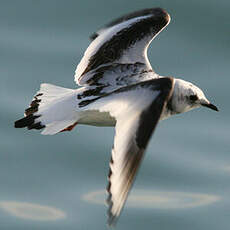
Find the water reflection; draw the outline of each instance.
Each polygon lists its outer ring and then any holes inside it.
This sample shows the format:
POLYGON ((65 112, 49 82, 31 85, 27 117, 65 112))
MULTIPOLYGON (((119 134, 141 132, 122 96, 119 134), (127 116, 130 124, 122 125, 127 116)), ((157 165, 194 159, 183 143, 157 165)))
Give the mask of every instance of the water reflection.
MULTIPOLYGON (((150 190, 134 190, 130 195, 127 202, 127 206, 135 208, 144 208, 167 209, 191 208, 206 205, 211 204, 220 200, 219 196, 208 194, 195 193, 177 192, 170 192, 150 190)), ((105 204, 106 191, 102 190, 99 190, 88 193, 81 198, 85 201, 96 204, 105 204)))
POLYGON ((14 216, 21 218, 30 220, 43 221, 54 221, 60 219, 66 218, 66 214, 62 211, 53 207, 48 206, 44 206, 37 204, 22 202, 7 201, 3 201, 1 202, 0 203, 0 208, 1 208, 8 213, 14 216))

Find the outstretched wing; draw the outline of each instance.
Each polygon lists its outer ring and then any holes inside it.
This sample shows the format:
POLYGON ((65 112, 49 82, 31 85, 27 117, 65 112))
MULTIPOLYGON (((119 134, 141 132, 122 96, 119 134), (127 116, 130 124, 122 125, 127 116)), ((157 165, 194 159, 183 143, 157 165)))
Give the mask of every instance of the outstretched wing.
POLYGON ((121 16, 121 17, 114 20, 107 24, 103 27, 101 28, 96 32, 91 35, 90 38, 93 41, 95 39, 100 35, 106 30, 114 26, 122 23, 131 19, 143 16, 147 16, 153 13, 153 9, 156 13, 157 10, 163 10, 160 8, 151 8, 149 9, 144 9, 137 11, 121 16))
POLYGON ((109 217, 108 222, 110 225, 115 223, 120 214, 136 175, 148 142, 161 116, 163 110, 171 93, 172 87, 172 79, 158 79, 152 81, 153 84, 146 87, 145 89, 145 83, 143 90, 145 91, 148 89, 152 96, 150 97, 143 92, 138 93, 139 100, 135 97, 130 98, 129 107, 124 113, 117 115, 116 134, 110 163, 109 184, 107 189, 109 194, 107 201, 109 205, 108 215, 109 217))
POLYGON ((116 131, 110 165, 110 170, 108 178, 109 182, 107 189, 109 195, 107 201, 109 207, 108 214, 109 218, 108 221, 109 225, 113 225, 119 216, 134 180, 148 142, 160 118, 164 108, 171 95, 173 87, 173 80, 170 78, 159 78, 129 86, 118 90, 101 100, 92 104, 92 109, 98 108, 102 112, 109 112, 116 120, 116 131))
MULTIPOLYGON (((140 64, 141 66, 139 72, 147 71, 151 71, 152 69, 147 57, 147 50, 148 46, 152 40, 162 29, 166 27, 170 20, 169 14, 161 8, 154 8, 135 12, 131 14, 122 17, 109 24, 105 28, 94 34, 94 39, 86 51, 81 61, 77 67, 75 74, 75 80, 78 85, 97 85, 99 79, 104 77, 107 73, 107 67, 110 68, 115 65, 120 69, 122 65, 131 64, 140 64)), ((106 84, 107 82, 100 81, 106 84)))

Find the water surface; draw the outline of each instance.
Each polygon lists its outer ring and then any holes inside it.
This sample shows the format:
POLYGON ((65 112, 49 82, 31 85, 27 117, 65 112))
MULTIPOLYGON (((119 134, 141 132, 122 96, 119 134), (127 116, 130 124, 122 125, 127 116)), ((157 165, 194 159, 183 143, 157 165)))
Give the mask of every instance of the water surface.
POLYGON ((128 1, 120 0, 108 2, 103 0, 95 1, 34 1, 30 0, 12 1, 1 0, 0 17, 0 103, 1 107, 0 120, 0 185, 0 229, 6 230, 31 229, 95 229, 106 229, 105 189, 107 182, 108 165, 114 132, 113 128, 102 128, 79 126, 72 133, 63 133, 53 136, 42 136, 37 131, 17 130, 13 128, 13 122, 21 117, 25 107, 29 104, 32 97, 39 88, 40 83, 47 82, 70 88, 76 88, 73 78, 75 68, 89 43, 88 36, 102 25, 124 13, 147 7, 161 6, 168 10, 172 17, 172 22, 168 27, 152 44, 149 51, 149 58, 155 70, 162 75, 179 77, 193 82, 203 88, 208 98, 221 109, 219 113, 202 108, 160 123, 150 143, 144 160, 131 194, 117 225, 117 229, 147 229, 176 230, 180 229, 193 230, 224 230, 229 229, 230 197, 230 155, 229 90, 230 80, 229 75, 230 43, 229 12, 230 2, 226 0, 164 1, 128 1))

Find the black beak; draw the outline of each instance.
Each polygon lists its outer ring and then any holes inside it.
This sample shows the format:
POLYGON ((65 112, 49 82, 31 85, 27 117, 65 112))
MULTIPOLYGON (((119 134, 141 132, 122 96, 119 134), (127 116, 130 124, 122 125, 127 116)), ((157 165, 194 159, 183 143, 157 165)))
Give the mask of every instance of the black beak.
POLYGON ((218 111, 219 111, 217 107, 214 105, 210 103, 206 104, 201 104, 202 106, 207 107, 213 110, 218 111))

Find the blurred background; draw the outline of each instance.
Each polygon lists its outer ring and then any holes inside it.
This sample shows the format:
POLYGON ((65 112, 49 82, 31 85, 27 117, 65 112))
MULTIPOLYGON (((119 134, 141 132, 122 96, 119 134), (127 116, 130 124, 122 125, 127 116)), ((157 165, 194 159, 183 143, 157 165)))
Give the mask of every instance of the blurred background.
POLYGON ((136 181, 127 203, 117 225, 117 229, 149 229, 224 230, 229 229, 230 197, 230 125, 229 118, 230 108, 229 104, 230 18, 230 0, 199 0, 187 1, 177 0, 133 1, 121 0, 111 1, 69 0, 65 1, 25 0, 16 1, 0 0, 0 159, 0 230, 55 229, 106 229, 106 208, 105 204, 108 167, 114 132, 114 128, 99 128, 79 125, 71 132, 67 132, 52 136, 41 136, 38 131, 14 129, 14 121, 22 117, 25 109, 38 89, 41 83, 46 82, 70 88, 77 88, 73 79, 75 69, 89 43, 88 37, 96 30, 113 19, 122 15, 139 9, 159 6, 165 8, 170 14, 172 19, 170 24, 152 43, 149 50, 149 58, 155 71, 161 75, 178 77, 192 82, 203 89, 208 98, 221 109, 219 113, 203 108, 170 119, 160 123, 150 143, 136 181))

